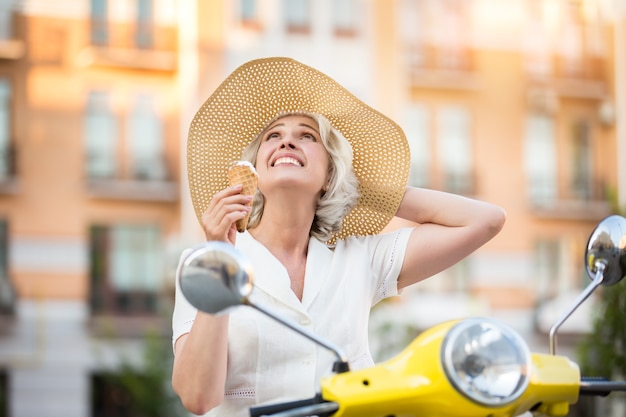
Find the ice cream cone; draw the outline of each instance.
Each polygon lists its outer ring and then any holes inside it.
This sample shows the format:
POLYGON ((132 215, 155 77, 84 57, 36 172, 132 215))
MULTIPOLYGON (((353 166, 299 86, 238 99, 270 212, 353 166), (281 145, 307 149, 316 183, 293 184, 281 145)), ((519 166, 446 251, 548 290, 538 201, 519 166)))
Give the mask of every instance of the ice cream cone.
MULTIPOLYGON (((228 172, 229 182, 231 186, 238 184, 242 184, 242 189, 241 194, 253 196, 256 192, 258 181, 258 176, 252 164, 246 161, 240 161, 231 166, 228 172)), ((246 230, 250 215, 249 211, 244 218, 236 222, 237 231, 242 232, 246 230)), ((250 201, 249 206, 252 206, 252 201, 250 201)))

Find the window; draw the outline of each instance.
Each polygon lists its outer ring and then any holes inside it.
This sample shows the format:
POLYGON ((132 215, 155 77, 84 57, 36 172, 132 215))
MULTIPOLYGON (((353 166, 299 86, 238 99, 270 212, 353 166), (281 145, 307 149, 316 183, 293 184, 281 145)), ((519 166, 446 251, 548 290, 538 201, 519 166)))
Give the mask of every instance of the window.
POLYGON ((92 411, 91 415, 94 417, 133 416, 137 415, 136 405, 131 392, 123 383, 120 376, 105 373, 96 374, 91 377, 91 393, 92 411))
POLYGON ((552 285, 556 280, 559 275, 560 256, 559 245, 558 241, 545 239, 540 239, 535 244, 535 262, 537 293, 543 299, 551 299, 557 295, 558 288, 554 288, 552 285))
POLYGON ((525 66, 529 74, 537 76, 548 75, 552 73, 552 68, 549 35, 543 14, 543 10, 540 3, 536 1, 531 1, 527 3, 529 17, 524 30, 524 35, 522 39, 525 56, 525 66))
POLYGON ((149 415, 158 415, 160 410, 154 407, 163 401, 157 396, 155 399, 156 392, 152 392, 151 399, 144 395, 148 389, 155 389, 158 382, 164 385, 164 381, 153 381, 148 377, 127 370, 123 373, 117 374, 110 372, 95 373, 91 377, 91 404, 93 417, 139 417, 149 415))
POLYGON ((466 110, 458 107, 449 107, 441 109, 439 113, 437 130, 438 134, 438 155, 444 179, 444 188, 451 192, 462 194, 467 194, 471 192, 473 186, 472 176, 473 164, 471 138, 470 116, 466 110))
POLYGON ((354 36, 357 30, 358 12, 355 2, 357 0, 335 0, 332 2, 333 12, 333 20, 335 35, 342 36, 354 36))
MULTIPOLYGON (((580 235, 546 235, 538 238, 535 243, 534 254, 534 283, 536 290, 536 302, 533 320, 535 327, 539 332, 548 333, 560 314, 563 312, 564 306, 570 306, 580 295, 582 289, 588 285, 589 279, 586 273, 586 269, 580 261, 585 249, 585 241, 581 241, 580 235)), ((563 328, 561 332, 574 333, 589 332, 591 322, 588 315, 574 315, 568 321, 567 326, 563 328)))
POLYGON ((144 336, 141 341, 141 360, 131 360, 127 357, 121 356, 119 365, 114 371, 104 370, 94 372, 90 375, 91 409, 91 417, 136 417, 159 416, 189 416, 182 406, 179 398, 174 392, 171 387, 172 347, 170 338, 152 329, 146 329, 144 336))
POLYGON ((0 417, 7 417, 10 415, 9 412, 10 407, 9 406, 10 395, 9 384, 9 376, 8 371, 3 369, 4 370, 0 370, 0 417))
POLYGON ((135 36, 135 43, 138 48, 151 48, 153 45, 153 0, 137 0, 137 26, 135 36))
POLYGON ((544 237, 538 239, 535 244, 535 271, 537 290, 540 302, 557 298, 568 293, 577 292, 588 284, 589 280, 585 269, 579 261, 580 255, 585 249, 577 237, 544 237))
POLYGON ((8 272, 8 249, 9 243, 8 238, 8 224, 7 220, 1 219, 0 222, 0 280, 7 278, 8 272))
POLYGON ((0 40, 9 40, 13 38, 13 29, 12 14, 13 12, 11 2, 0 1, 0 40))
POLYGON ((418 187, 426 187, 429 183, 429 177, 431 154, 429 143, 430 138, 429 129, 428 111, 424 106, 413 104, 407 106, 406 115, 405 131, 411 152, 411 165, 409 177, 409 184, 418 187))
POLYGON ((470 281, 471 258, 466 258, 447 269, 438 273, 438 274, 430 279, 425 280, 420 283, 418 291, 430 292, 431 293, 464 294, 469 293, 470 281))
POLYGON ((592 198, 592 190, 593 186, 592 177, 592 149, 590 141, 590 127, 588 122, 584 121, 577 121, 572 127, 572 157, 570 162, 572 171, 571 184, 571 191, 574 198, 588 200, 592 198))
POLYGON ((131 170, 133 178, 143 180, 164 180, 166 176, 166 171, 164 162, 163 135, 163 129, 161 121, 155 111, 152 96, 148 95, 137 95, 130 117, 129 124, 129 149, 131 170))
POLYGON ((90 231, 90 251, 91 307, 93 313, 153 313, 157 312, 158 297, 162 287, 162 257, 160 243, 160 233, 158 227, 150 225, 116 225, 112 226, 94 225, 90 231))
POLYGON ((5 179, 12 174, 12 167, 13 161, 11 149, 11 87, 8 81, 0 78, 0 180, 5 179))
POLYGON ((401 39, 405 46, 407 67, 410 71, 426 67, 428 62, 426 47, 427 30, 424 5, 422 1, 408 0, 402 0, 398 9, 398 14, 397 19, 399 23, 399 28, 401 39))
POLYGON ((552 203, 556 198, 557 192, 556 169, 556 149, 553 122, 550 118, 544 115, 532 115, 527 119, 526 126, 525 147, 524 158, 530 199, 535 204, 540 206, 552 203))
POLYGON ((9 276, 8 254, 9 242, 9 233, 8 222, 5 220, 0 220, 0 313, 12 313, 13 311, 15 300, 15 294, 13 286, 9 276))
POLYGON ((95 45, 107 45, 109 38, 108 33, 107 10, 107 0, 91 0, 91 43, 95 45))
POLYGON ((257 7, 256 0, 240 0, 240 14, 241 22, 245 24, 257 22, 257 7))
POLYGON ((91 179, 97 179, 110 178, 116 175, 117 168, 116 164, 117 122, 109 106, 109 96, 107 92, 95 91, 89 94, 87 102, 85 129, 87 160, 86 174, 91 179))
POLYGON ((308 33, 310 30, 310 4, 309 0, 283 0, 284 9, 286 25, 289 32, 308 33))
POLYGON ((436 43, 438 49, 437 56, 437 66, 441 68, 450 69, 467 69, 469 66, 469 54, 468 45, 466 42, 467 37, 471 30, 469 26, 469 14, 467 2, 459 0, 447 0, 444 2, 437 2, 437 29, 435 33, 436 43))
POLYGON ((560 35, 559 53, 562 57, 563 62, 562 69, 564 75, 575 76, 583 75, 583 67, 584 29, 580 14, 580 4, 573 2, 567 2, 565 13, 560 35))

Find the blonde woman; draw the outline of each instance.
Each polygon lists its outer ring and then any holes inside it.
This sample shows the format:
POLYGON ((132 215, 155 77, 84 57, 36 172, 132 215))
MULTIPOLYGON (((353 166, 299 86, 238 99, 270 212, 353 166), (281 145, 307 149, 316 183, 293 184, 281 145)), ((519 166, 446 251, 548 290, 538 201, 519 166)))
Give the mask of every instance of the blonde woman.
MULTIPOLYGON (((494 237, 505 223, 505 214, 500 207, 460 196, 406 186, 409 166, 408 146, 403 131, 389 119, 364 104, 324 74, 289 58, 272 58, 247 62, 230 75, 199 110, 190 129, 188 152, 189 181, 194 206, 206 239, 232 243, 250 259, 255 271, 255 301, 303 325, 346 351, 352 370, 374 365, 368 348, 368 321, 370 309, 378 302, 455 264, 494 237), (228 186, 226 172, 228 165, 239 158, 252 162, 258 175, 258 189, 254 197, 242 195, 240 186, 228 186), (251 213, 247 230, 239 234, 234 223, 251 213), (411 225, 380 233, 394 219, 411 225)), ((186 408, 193 413, 214 416, 247 416, 251 406, 312 397, 316 392, 320 378, 331 371, 334 357, 306 339, 251 309, 239 308, 226 315, 212 315, 196 311, 177 290, 173 324, 174 365, 171 383, 186 408)))

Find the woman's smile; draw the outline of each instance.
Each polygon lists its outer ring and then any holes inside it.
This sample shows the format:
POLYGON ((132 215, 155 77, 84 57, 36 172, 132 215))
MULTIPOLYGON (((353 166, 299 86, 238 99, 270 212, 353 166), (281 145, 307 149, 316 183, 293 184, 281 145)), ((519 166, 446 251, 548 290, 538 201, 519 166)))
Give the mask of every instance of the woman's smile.
POLYGON ((272 166, 277 167, 275 166, 284 165, 301 167, 304 165, 299 160, 293 157, 287 156, 282 156, 278 158, 272 163, 272 166))

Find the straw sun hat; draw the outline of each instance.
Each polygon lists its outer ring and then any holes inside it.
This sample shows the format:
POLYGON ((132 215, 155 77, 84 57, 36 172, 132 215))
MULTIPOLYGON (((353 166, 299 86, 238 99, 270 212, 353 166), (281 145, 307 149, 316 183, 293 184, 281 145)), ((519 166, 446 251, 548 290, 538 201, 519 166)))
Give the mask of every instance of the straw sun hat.
POLYGON ((190 126, 187 148, 187 163, 190 192, 196 215, 200 220, 214 194, 228 187, 227 169, 233 162, 240 159, 243 148, 259 134, 269 121, 284 112, 312 112, 324 115, 350 142, 354 154, 353 167, 360 184, 359 189, 361 195, 357 204, 343 221, 342 228, 331 240, 352 235, 368 235, 380 232, 395 214, 403 197, 408 178, 410 159, 409 147, 402 129, 390 119, 365 104, 331 78, 312 68, 290 58, 267 58, 250 61, 239 67, 223 81, 197 112, 190 126))

